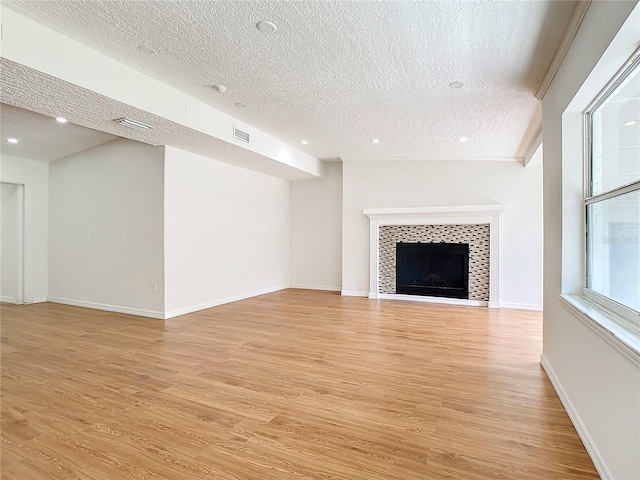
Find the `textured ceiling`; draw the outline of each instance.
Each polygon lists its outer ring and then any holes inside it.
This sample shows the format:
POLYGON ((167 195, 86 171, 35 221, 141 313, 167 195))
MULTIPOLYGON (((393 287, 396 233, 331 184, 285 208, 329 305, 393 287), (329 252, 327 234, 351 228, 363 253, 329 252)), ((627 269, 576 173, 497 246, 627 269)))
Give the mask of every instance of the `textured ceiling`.
POLYGON ((9 7, 183 91, 318 158, 345 157, 487 158, 523 156, 527 141, 525 135, 538 103, 533 94, 541 81, 561 39, 576 3, 571 1, 404 1, 400 2, 268 1, 2 1, 9 7), (275 33, 263 34, 254 25, 261 19, 273 21, 279 28, 275 33), (209 86, 222 83, 228 90, 222 95, 209 86), (464 82, 464 87, 455 91, 447 85, 454 81, 464 82), (464 144, 457 142, 462 135, 470 139, 464 144), (369 141, 375 136, 381 140, 376 146, 369 141), (246 108, 235 107, 236 102, 247 104, 246 108), (299 143, 303 138, 310 142, 305 147, 299 143))
POLYGON ((0 108, 0 129, 2 140, 1 151, 6 154, 29 159, 49 162, 113 140, 119 137, 70 123, 62 124, 56 122, 54 118, 4 104, 0 108), (12 137, 18 139, 18 144, 7 143, 6 139, 12 137))
MULTIPOLYGON (((170 145, 178 148, 273 176, 289 180, 302 180, 314 178, 312 175, 266 157, 182 125, 106 97, 0 57, 0 101, 4 110, 8 105, 19 106, 38 113, 48 122, 56 122, 51 118, 59 115, 63 116, 73 123, 85 125, 91 129, 109 133, 107 141, 115 135, 153 145, 170 145), (143 132, 124 127, 111 120, 123 117, 129 117, 155 127, 147 132, 143 132)), ((12 155, 33 158, 26 155, 18 155, 20 150, 10 151, 4 147, 21 147, 25 142, 18 145, 11 145, 5 142, 2 147, 2 151, 12 155)), ((5 125, 3 121, 1 137, 5 138, 5 125)), ((12 127, 7 123, 6 127, 7 135, 12 127)), ((37 133, 32 134, 37 138, 37 133)))

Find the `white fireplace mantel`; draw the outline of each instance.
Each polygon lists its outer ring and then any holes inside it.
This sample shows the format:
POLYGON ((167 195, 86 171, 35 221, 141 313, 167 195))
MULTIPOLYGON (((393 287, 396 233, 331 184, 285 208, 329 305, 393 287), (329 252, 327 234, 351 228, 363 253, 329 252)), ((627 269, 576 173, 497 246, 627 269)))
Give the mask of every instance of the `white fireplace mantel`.
POLYGON ((390 208, 382 208, 364 209, 364 214, 370 218, 370 285, 369 298, 375 299, 382 298, 396 298, 406 300, 475 305, 484 303, 476 301, 401 295, 379 294, 379 227, 386 225, 453 225, 490 224, 490 261, 489 265, 490 275, 489 297, 488 308, 500 308, 499 291, 499 217, 506 207, 500 204, 472 205, 390 208))

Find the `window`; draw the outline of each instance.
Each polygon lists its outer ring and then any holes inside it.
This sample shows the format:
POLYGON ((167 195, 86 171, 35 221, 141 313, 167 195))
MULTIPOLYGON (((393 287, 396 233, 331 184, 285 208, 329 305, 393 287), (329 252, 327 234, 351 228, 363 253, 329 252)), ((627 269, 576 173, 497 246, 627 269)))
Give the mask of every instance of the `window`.
POLYGON ((640 325, 640 55, 637 51, 628 63, 586 111, 587 139, 587 154, 585 199, 586 221, 586 275, 585 296, 616 313, 637 333, 640 325))

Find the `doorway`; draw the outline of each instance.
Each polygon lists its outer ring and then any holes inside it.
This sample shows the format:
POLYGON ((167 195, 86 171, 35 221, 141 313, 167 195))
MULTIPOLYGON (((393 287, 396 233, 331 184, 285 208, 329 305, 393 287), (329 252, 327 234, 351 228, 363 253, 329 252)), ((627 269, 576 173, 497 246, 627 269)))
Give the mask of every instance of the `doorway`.
POLYGON ((24 304, 24 184, 19 184, 0 182, 0 189, 0 301, 17 304, 24 304))

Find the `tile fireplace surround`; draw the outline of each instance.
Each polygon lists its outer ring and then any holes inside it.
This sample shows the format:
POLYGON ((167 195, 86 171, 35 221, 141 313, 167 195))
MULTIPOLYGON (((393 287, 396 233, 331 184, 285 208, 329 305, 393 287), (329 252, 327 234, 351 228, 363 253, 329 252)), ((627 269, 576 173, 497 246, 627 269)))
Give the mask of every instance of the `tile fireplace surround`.
POLYGON ((499 217, 504 209, 503 205, 494 204, 488 205, 364 209, 364 214, 370 218, 370 282, 369 299, 394 299, 479 306, 500 307, 499 294, 499 217), (449 241, 453 243, 470 243, 470 254, 469 299, 458 299, 395 294, 395 241, 418 242, 432 242, 449 241))

